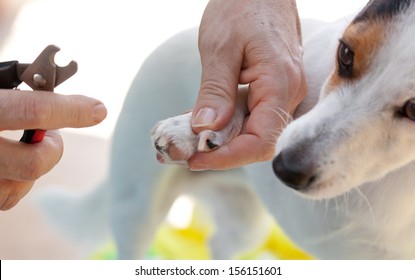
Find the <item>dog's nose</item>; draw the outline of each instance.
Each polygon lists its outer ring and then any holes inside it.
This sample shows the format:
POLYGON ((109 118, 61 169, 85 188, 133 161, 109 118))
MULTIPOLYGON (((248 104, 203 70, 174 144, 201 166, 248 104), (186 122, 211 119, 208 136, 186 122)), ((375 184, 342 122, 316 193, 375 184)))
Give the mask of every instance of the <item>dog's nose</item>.
POLYGON ((290 156, 291 153, 287 153, 282 151, 274 158, 273 163, 273 168, 274 172, 280 180, 288 186, 296 190, 305 190, 311 183, 315 177, 313 170, 313 168, 309 167, 307 163, 302 163, 294 156, 290 156))

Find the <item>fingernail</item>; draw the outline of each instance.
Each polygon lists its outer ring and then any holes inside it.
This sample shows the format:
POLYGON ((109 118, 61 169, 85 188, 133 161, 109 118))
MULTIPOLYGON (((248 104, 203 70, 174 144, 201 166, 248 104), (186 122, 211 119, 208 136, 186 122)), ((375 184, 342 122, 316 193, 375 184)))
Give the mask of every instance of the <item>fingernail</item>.
POLYGON ((201 172, 209 170, 207 169, 209 168, 199 167, 193 167, 188 169, 190 169, 190 171, 195 172, 201 172))
POLYGON ((216 111, 211 108, 201 108, 203 109, 199 110, 195 117, 192 121, 192 126, 195 127, 204 127, 209 126, 213 124, 217 116, 216 113, 216 111))
POLYGON ((107 114, 107 110, 104 104, 102 103, 98 103, 100 104, 95 105, 93 109, 93 120, 98 123, 102 121, 106 118, 107 114))

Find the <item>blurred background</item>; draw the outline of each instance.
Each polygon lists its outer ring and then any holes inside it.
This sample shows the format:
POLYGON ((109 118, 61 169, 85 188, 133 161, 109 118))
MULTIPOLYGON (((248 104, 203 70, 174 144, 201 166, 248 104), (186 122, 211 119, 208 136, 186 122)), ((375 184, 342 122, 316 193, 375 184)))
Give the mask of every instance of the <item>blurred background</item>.
MULTIPOLYGON (((62 94, 83 94, 102 100, 108 108, 108 117, 103 123, 95 127, 80 129, 64 129, 65 153, 61 161, 55 169, 38 181, 30 194, 14 208, 6 212, 0 212, 0 259, 69 259, 86 258, 78 244, 73 244, 47 223, 31 201, 30 196, 38 190, 51 185, 69 186, 75 190, 81 191, 93 187, 104 178, 108 167, 110 141, 117 119, 130 84, 141 64, 154 48, 178 32, 198 25, 208 0, 24 0, 0 0, 0 61, 15 60, 28 63, 32 62, 47 45, 54 44, 62 48, 55 58, 59 65, 66 65, 72 58, 79 63, 78 73, 54 90, 62 94)), ((368 1, 362 0, 297 0, 300 17, 331 21, 355 12, 368 1)), ((13 137, 18 138, 16 132, 2 132, 0 136, 13 137)))

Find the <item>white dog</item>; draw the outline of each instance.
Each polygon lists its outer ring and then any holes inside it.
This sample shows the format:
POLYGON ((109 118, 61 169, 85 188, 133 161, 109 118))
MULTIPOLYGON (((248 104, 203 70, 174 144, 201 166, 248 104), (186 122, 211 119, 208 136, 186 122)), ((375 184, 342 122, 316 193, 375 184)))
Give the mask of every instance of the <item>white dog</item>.
MULTIPOLYGON (((413 179, 415 152, 415 55, 413 37, 415 30, 415 1, 395 1, 373 0, 353 20, 341 36, 316 37, 306 44, 305 65, 309 82, 309 95, 301 110, 306 111, 317 95, 329 68, 331 73, 322 87, 319 103, 309 112, 289 125, 278 139, 277 154, 273 162, 274 171, 281 181, 303 196, 295 196, 281 189, 277 182, 258 183, 267 172, 262 166, 252 178, 258 193, 266 202, 271 212, 295 241, 308 251, 319 257, 332 258, 415 258, 415 191, 413 179), (310 201, 303 198, 319 199, 324 201, 310 201)), ((236 130, 243 124, 244 116, 240 111, 224 131, 201 133, 198 138, 190 129, 190 114, 172 118, 160 123, 155 129, 153 136, 160 160, 164 162, 175 161, 169 154, 169 145, 173 146, 176 156, 191 155, 196 149, 204 151, 227 142, 234 136, 227 132, 236 130), (180 139, 175 139, 177 130, 173 124, 181 127, 180 139)))
MULTIPOLYGON (((129 93, 114 136, 111 172, 103 187, 90 196, 98 202, 80 209, 76 228, 84 237, 100 218, 96 216, 89 219, 87 213, 109 213, 112 227, 121 259, 142 257, 156 229, 176 197, 185 191, 208 200, 219 231, 211 240, 212 256, 216 258, 229 258, 260 242, 270 223, 267 211, 274 217, 294 242, 317 258, 334 259, 383 259, 415 257, 415 189, 413 185, 415 150, 415 57, 413 38, 415 31, 415 1, 403 0, 399 1, 373 0, 349 23, 345 19, 330 25, 308 37, 304 44, 304 64, 308 80, 309 94, 297 110, 296 117, 310 111, 287 126, 278 140, 276 157, 272 164, 268 162, 253 164, 242 169, 224 172, 190 172, 183 168, 179 169, 184 175, 169 178, 169 184, 160 184, 153 182, 163 168, 155 161, 151 146, 156 148, 158 161, 185 164, 183 160, 197 150, 207 151, 221 145, 239 133, 242 118, 246 113, 242 102, 231 124, 222 132, 207 131, 195 136, 190 129, 190 114, 168 119, 157 124, 152 130, 152 142, 146 134, 157 121, 185 111, 193 105, 199 84, 200 68, 197 47, 197 35, 194 30, 180 34, 163 45, 150 56, 138 74, 129 93), (265 208, 255 199, 257 194, 265 208)), ((104 228, 94 228, 93 236, 104 228)))

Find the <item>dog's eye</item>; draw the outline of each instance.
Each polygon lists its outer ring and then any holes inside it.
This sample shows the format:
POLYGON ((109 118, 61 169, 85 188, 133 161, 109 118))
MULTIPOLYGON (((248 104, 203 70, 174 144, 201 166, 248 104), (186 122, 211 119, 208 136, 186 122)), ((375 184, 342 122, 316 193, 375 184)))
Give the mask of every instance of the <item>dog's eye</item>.
POLYGON ((338 72, 339 76, 346 78, 348 78, 352 77, 353 72, 354 56, 354 52, 343 42, 341 40, 338 49, 338 72))
POLYGON ((408 118, 415 121, 415 98, 414 98, 407 101, 403 108, 403 115, 408 118))

